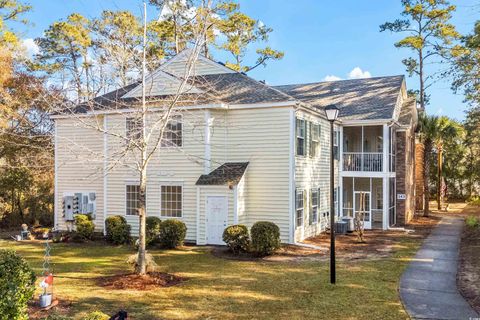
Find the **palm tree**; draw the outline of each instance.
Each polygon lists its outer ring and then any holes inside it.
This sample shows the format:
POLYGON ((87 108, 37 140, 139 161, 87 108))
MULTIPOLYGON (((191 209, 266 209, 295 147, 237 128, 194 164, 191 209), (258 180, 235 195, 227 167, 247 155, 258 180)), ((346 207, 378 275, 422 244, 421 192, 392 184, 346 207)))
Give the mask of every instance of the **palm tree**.
POLYGON ((424 145, 424 161, 423 165, 425 206, 424 213, 425 217, 429 215, 429 200, 430 196, 429 189, 430 177, 429 170, 432 153, 434 147, 436 148, 438 155, 438 182, 437 195, 438 209, 441 210, 441 185, 443 161, 443 151, 444 140, 457 137, 460 130, 458 124, 447 117, 430 116, 425 114, 421 114, 419 119, 420 129, 420 139, 424 145))

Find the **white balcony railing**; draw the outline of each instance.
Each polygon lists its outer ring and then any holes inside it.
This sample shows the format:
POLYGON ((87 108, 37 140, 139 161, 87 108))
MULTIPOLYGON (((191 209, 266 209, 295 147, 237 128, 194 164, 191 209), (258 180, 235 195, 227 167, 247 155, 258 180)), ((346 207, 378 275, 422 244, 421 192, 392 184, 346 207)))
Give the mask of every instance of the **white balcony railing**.
POLYGON ((360 171, 379 172, 383 172, 383 153, 364 152, 364 153, 349 152, 345 152, 343 155, 343 171, 360 171))

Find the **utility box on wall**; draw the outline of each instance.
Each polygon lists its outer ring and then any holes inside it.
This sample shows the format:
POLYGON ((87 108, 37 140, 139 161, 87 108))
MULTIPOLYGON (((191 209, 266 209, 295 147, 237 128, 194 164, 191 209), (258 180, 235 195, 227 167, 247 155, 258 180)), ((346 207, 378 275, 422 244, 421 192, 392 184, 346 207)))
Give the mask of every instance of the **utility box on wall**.
POLYGON ((66 221, 74 221, 74 214, 87 214, 94 218, 96 213, 96 196, 95 192, 76 192, 74 193, 65 193, 63 197, 63 215, 66 221))

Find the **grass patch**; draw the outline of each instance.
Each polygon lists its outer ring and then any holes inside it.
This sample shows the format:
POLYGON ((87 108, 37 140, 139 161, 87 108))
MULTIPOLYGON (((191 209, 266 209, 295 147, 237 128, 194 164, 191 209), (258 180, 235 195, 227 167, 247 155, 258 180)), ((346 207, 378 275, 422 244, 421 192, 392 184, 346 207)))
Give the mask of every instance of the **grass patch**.
POLYGON ((465 222, 466 226, 470 228, 475 228, 480 226, 480 222, 478 217, 474 216, 468 216, 467 218, 466 216, 465 222))
MULTIPOLYGON (((54 289, 58 299, 72 301, 72 306, 67 313, 77 319, 94 310, 100 310, 108 314, 113 314, 123 307, 135 319, 311 319, 403 319, 407 317, 399 299, 397 290, 400 276, 420 243, 420 239, 405 239, 399 241, 399 246, 391 257, 379 260, 358 262, 346 261, 337 263, 337 286, 329 285, 328 261, 284 262, 246 261, 233 261, 212 256, 206 247, 187 247, 180 250, 149 250, 159 266, 159 271, 171 273, 189 279, 177 286, 156 289, 149 291, 111 290, 98 286, 98 277, 129 271, 125 262, 128 256, 134 252, 132 248, 107 246, 103 244, 53 244, 51 253, 53 266, 56 276, 54 289)), ((44 249, 41 243, 16 242, 0 240, 0 248, 12 247, 28 260, 36 272, 40 276, 44 249)))

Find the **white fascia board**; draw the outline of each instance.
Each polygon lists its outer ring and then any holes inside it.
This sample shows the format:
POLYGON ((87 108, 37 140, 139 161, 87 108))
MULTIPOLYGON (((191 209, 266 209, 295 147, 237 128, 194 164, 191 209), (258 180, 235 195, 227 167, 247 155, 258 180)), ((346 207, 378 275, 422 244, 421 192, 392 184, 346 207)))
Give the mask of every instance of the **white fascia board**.
POLYGON ((363 126, 374 125, 379 125, 388 124, 394 122, 394 119, 390 119, 384 119, 364 120, 342 120, 342 124, 344 127, 349 126, 360 126, 365 125, 363 126))

